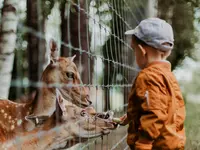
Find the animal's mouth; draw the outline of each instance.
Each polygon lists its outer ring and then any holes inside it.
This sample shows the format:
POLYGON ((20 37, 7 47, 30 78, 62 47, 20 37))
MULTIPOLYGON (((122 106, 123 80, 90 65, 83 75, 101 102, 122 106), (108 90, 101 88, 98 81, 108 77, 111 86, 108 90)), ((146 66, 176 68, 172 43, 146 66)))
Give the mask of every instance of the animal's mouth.
POLYGON ((88 95, 85 97, 85 100, 88 104, 88 106, 92 104, 92 100, 91 102, 90 99, 88 95))
POLYGON ((116 128, 116 124, 114 124, 112 120, 113 118, 113 114, 108 113, 110 112, 105 112, 103 113, 98 113, 95 115, 96 119, 96 120, 100 120, 98 122, 104 121, 102 122, 104 122, 104 126, 101 127, 104 129, 111 129, 111 130, 116 128))
POLYGON ((111 111, 101 113, 97 113, 92 111, 88 112, 85 110, 88 108, 82 110, 80 115, 83 117, 87 118, 91 118, 92 116, 93 120, 93 123, 94 121, 96 125, 103 129, 103 134, 105 131, 105 135, 107 133, 106 130, 111 129, 115 129, 116 127, 117 126, 113 123, 112 118, 113 120, 113 114, 115 114, 111 111))

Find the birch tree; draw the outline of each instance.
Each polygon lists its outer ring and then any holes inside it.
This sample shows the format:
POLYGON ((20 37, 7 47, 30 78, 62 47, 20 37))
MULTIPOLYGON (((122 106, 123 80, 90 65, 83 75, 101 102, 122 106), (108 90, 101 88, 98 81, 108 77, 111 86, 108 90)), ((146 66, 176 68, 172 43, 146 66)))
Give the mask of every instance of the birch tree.
POLYGON ((4 0, 3 7, 1 13, 2 15, 0 29, 0 86, 0 98, 6 98, 8 97, 11 80, 11 75, 13 67, 14 56, 14 52, 16 41, 16 33, 18 20, 17 15, 17 0, 4 0))

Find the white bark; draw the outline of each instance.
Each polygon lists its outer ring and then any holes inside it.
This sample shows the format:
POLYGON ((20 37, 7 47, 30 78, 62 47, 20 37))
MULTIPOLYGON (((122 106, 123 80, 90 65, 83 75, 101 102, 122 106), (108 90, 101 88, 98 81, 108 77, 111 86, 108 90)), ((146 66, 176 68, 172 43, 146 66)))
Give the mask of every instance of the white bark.
POLYGON ((157 17, 157 0, 148 0, 146 12, 147 17, 157 17))
POLYGON ((4 5, 2 11, 1 29, 0 32, 0 86, 0 98, 6 98, 8 97, 11 80, 11 75, 13 67, 14 56, 14 52, 16 41, 16 32, 18 20, 16 12, 17 0, 4 0, 4 5))

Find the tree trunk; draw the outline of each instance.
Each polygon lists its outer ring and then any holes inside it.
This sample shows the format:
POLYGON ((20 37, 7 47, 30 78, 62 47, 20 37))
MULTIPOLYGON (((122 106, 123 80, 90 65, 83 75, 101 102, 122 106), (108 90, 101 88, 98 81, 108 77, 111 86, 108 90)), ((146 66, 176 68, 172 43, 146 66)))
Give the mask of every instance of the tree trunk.
POLYGON ((124 41, 125 41, 125 35, 124 37, 125 28, 124 23, 120 18, 118 14, 122 15, 122 12, 124 8, 124 2, 119 0, 110 0, 110 4, 116 12, 112 11, 111 30, 112 34, 116 35, 114 36, 110 34, 110 38, 106 43, 103 48, 103 54, 104 58, 111 60, 113 61, 109 61, 105 60, 104 63, 105 67, 104 68, 104 84, 110 86, 105 88, 105 111, 111 109, 110 98, 110 91, 112 87, 109 85, 126 84, 128 83, 124 83, 124 79, 118 80, 117 76, 125 76, 125 72, 126 68, 123 67, 122 64, 125 63, 125 58, 127 57, 125 54, 124 50, 123 43, 115 37, 116 36, 119 38, 124 41), (120 63, 118 64, 115 63, 120 63), (116 13, 117 11, 117 15, 116 13))
MULTIPOLYGON (((45 45, 45 39, 44 39, 37 37, 31 33, 29 33, 27 34, 28 46, 27 48, 28 52, 29 74, 29 81, 32 83, 30 87, 29 92, 31 92, 37 89, 37 88, 35 85, 40 79, 43 69, 45 61, 45 54, 46 50, 45 45)), ((27 0, 27 26, 41 33, 42 34, 44 34, 44 27, 45 21, 43 13, 42 14, 41 4, 39 0, 27 0)))
POLYGON ((188 2, 180 0, 175 0, 177 1, 171 0, 168 1, 158 0, 158 17, 163 19, 167 21, 172 25, 174 33, 174 39, 175 39, 174 43, 174 47, 171 54, 168 58, 168 59, 171 63, 172 69, 173 70, 182 63, 186 56, 192 57, 193 56, 193 51, 195 44, 196 43, 198 39, 196 34, 195 33, 195 27, 194 25, 195 15, 194 9, 195 11, 195 6, 193 6, 193 1, 188 1, 188 2))
POLYGON ((10 85, 11 83, 11 74, 13 67, 14 56, 14 52, 16 41, 16 32, 18 20, 16 13, 17 0, 4 0, 4 3, 2 11, 2 16, 0 32, 0 86, 0 97, 4 98, 8 98, 10 85))
POLYGON ((90 36, 88 28, 88 18, 84 11, 79 9, 77 5, 81 5, 79 6, 86 11, 86 4, 84 0, 80 0, 80 4, 74 0, 74 2, 70 3, 63 2, 61 5, 60 9, 61 15, 61 40, 67 44, 71 44, 73 48, 71 49, 62 44, 61 49, 61 55, 66 57, 76 55, 75 62, 77 65, 81 74, 82 80, 84 84, 88 84, 91 83, 90 77, 92 76, 93 68, 93 61, 85 52, 81 52, 78 50, 82 50, 89 51, 89 46, 90 36))

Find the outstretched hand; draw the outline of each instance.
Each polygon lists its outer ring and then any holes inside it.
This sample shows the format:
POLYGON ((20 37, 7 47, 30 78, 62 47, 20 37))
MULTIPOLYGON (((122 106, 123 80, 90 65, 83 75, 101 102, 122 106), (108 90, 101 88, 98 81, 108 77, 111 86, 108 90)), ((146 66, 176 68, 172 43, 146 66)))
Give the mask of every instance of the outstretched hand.
POLYGON ((112 120, 115 124, 119 125, 124 126, 128 124, 128 119, 126 114, 121 117, 119 118, 113 118, 113 120, 112 120))

